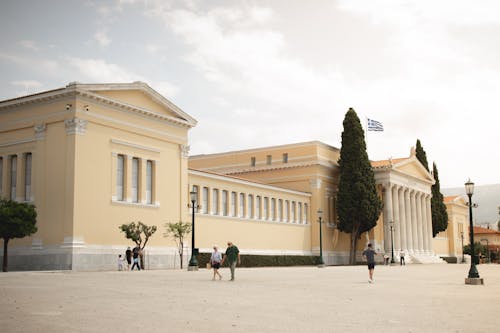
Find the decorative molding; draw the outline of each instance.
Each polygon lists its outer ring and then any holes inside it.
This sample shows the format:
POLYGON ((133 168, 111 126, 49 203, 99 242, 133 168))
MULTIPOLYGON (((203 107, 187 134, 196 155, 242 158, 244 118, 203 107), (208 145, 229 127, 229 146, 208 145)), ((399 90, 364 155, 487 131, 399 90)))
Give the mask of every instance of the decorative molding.
POLYGON ((67 119, 64 121, 66 129, 67 135, 81 134, 85 134, 86 128, 88 122, 85 120, 78 118, 73 118, 71 119, 67 119))
POLYGON ((180 145, 179 146, 182 159, 183 158, 189 158, 189 155, 190 147, 191 146, 182 144, 180 145))
POLYGON ((61 244, 61 248, 74 248, 85 247, 85 244, 83 236, 81 237, 77 237, 67 236, 69 237, 64 237, 64 240, 62 246, 61 244))
POLYGON ((47 127, 45 123, 41 123, 43 124, 36 125, 34 126, 35 136, 36 140, 43 140, 45 137, 47 127))
POLYGON ((5 143, 0 144, 0 147, 14 146, 15 145, 21 144, 28 143, 36 141, 36 139, 34 138, 31 138, 22 140, 14 141, 13 141, 5 143))
POLYGON ((137 144, 124 141, 116 139, 110 139, 111 143, 139 149, 152 152, 159 153, 160 153, 160 149, 158 148, 149 147, 137 144))
POLYGON ((320 189, 322 184, 322 180, 318 178, 314 179, 312 179, 310 180, 310 184, 311 188, 316 189, 320 189))

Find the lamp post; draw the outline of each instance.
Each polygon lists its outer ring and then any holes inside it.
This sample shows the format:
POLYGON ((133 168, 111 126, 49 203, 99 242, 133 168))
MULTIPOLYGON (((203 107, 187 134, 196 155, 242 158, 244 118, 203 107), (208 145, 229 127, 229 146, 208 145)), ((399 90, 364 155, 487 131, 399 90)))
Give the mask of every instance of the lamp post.
POLYGON ((323 267, 325 266, 323 258, 322 245, 322 223, 323 211, 320 209, 318 209, 317 212, 319 225, 319 229, 320 233, 319 232, 320 239, 319 237, 320 243, 320 254, 318 267, 323 267))
POLYGON ((481 238, 481 242, 485 241, 486 242, 487 250, 488 259, 488 263, 491 263, 490 256, 489 246, 489 242, 488 239, 484 239, 486 238, 482 239, 481 238))
POLYGON ((465 263, 464 254, 464 234, 462 230, 461 235, 462 251, 462 261, 460 262, 465 263))
POLYGON ((195 187, 193 187, 193 189, 190 193, 190 197, 192 212, 192 228, 191 235, 192 233, 191 248, 191 258, 189 262, 188 269, 188 271, 194 271, 198 270, 198 262, 196 257, 197 255, 195 247, 195 211, 197 196, 197 192, 195 187))
POLYGON ((468 278, 465 279, 465 284, 471 284, 476 285, 484 283, 482 278, 480 278, 475 263, 474 256, 475 258, 474 241, 473 219, 472 214, 472 197, 474 190, 474 183, 469 179, 465 184, 466 193, 469 199, 469 209, 470 237, 471 259, 471 264, 470 269, 468 274, 468 278))
POLYGON ((390 227, 391 237, 391 264, 393 264, 395 263, 394 256, 394 244, 393 239, 394 221, 390 221, 389 223, 390 227))

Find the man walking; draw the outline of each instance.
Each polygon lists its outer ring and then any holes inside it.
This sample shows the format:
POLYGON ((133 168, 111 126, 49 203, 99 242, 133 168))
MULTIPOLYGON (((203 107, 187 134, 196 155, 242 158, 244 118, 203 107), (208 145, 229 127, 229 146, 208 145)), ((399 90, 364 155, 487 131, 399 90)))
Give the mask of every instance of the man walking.
POLYGON ((227 248, 224 256, 222 260, 221 265, 222 266, 226 260, 227 259, 230 267, 231 275, 231 281, 234 281, 234 276, 236 265, 237 263, 241 265, 239 250, 230 240, 227 244, 227 248))
POLYGON ((377 253, 373 250, 372 245, 370 242, 367 249, 361 254, 367 259, 368 268, 369 272, 369 278, 368 282, 371 283, 373 282, 373 275, 375 264, 375 256, 377 253))
POLYGON ((401 248, 400 253, 400 263, 401 267, 403 265, 405 265, 405 254, 401 248))

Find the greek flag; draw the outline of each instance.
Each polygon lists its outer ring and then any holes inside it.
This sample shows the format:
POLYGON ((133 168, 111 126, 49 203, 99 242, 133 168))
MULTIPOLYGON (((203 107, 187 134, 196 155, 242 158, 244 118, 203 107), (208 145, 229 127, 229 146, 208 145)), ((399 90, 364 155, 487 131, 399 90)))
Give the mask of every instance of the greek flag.
POLYGON ((367 119, 367 125, 368 131, 384 131, 383 126, 381 122, 371 119, 367 119))

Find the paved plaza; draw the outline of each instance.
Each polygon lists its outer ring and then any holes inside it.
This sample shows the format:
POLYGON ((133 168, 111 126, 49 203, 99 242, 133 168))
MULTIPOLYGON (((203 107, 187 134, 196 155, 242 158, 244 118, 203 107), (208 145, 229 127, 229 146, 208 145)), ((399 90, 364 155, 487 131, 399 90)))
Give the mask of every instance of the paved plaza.
POLYGON ((498 332, 500 328, 500 265, 479 265, 478 269, 485 282, 485 286, 472 286, 463 284, 470 266, 458 264, 435 265, 376 266, 374 284, 368 284, 366 266, 273 268, 241 268, 236 270, 236 282, 227 281, 230 270, 222 269, 223 281, 211 281, 211 272, 204 269, 194 272, 176 270, 117 272, 13 272, 0 274, 0 327, 3 332, 269 332, 498 332))

